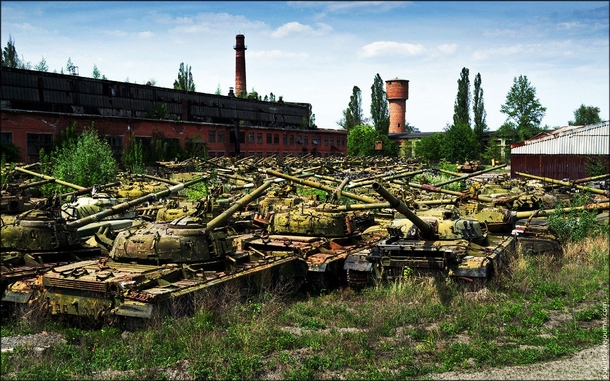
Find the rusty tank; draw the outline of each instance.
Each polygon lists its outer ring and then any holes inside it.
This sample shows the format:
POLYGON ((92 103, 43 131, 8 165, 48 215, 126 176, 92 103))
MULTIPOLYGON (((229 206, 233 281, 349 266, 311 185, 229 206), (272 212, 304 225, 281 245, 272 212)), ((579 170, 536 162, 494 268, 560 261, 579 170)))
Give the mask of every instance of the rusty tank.
POLYGON ((108 257, 72 263, 54 268, 39 276, 30 284, 17 285, 11 290, 12 294, 26 294, 31 303, 55 315, 79 316, 112 324, 141 325, 170 314, 188 314, 194 310, 205 293, 224 285, 236 285, 242 291, 254 292, 263 288, 283 284, 298 288, 306 276, 307 266, 303 259, 289 253, 265 255, 251 251, 238 250, 234 244, 235 237, 228 234, 223 224, 234 212, 261 195, 269 184, 265 183, 260 187, 236 202, 222 214, 205 223, 192 216, 184 216, 168 223, 149 223, 119 232, 115 239, 108 257))
MULTIPOLYGON (((164 191, 147 195, 140 198, 112 206, 108 208, 82 218, 69 221, 61 216, 59 198, 55 197, 49 198, 41 208, 32 209, 18 215, 12 223, 0 226, 0 254, 2 303, 23 302, 27 295, 9 292, 9 288, 23 280, 28 284, 33 283, 32 277, 50 270, 54 267, 80 261, 86 258, 100 258, 104 253, 100 246, 85 243, 85 237, 89 235, 87 227, 94 225, 96 230, 110 231, 112 225, 103 218, 122 213, 141 203, 166 196, 191 184, 186 183, 174 186, 164 191)), ((20 283, 17 288, 24 287, 20 283)))
POLYGON ((426 273, 431 271, 444 273, 451 277, 465 279, 470 281, 487 279, 502 267, 515 250, 515 239, 509 235, 489 235, 486 224, 475 219, 460 217, 454 208, 432 208, 416 214, 401 201, 390 193, 378 183, 374 183, 372 187, 399 212, 406 218, 396 218, 388 228, 389 238, 381 240, 370 249, 349 255, 345 263, 348 285, 356 290, 374 282, 398 280, 412 271, 426 273))

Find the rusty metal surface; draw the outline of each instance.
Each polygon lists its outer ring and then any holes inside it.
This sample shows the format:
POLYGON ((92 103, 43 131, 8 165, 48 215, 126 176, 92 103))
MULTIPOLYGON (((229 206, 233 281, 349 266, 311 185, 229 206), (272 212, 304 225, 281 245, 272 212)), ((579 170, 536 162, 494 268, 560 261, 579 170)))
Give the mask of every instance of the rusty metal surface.
MULTIPOLYGON (((511 155, 511 178, 517 177, 516 172, 521 172, 543 177, 547 177, 555 179, 569 179, 573 180, 583 178, 587 176, 587 168, 589 160, 595 160, 599 158, 583 155, 561 155, 559 154, 553 155, 520 154, 518 155, 511 155)), ((602 159, 606 167, 606 171, 610 173, 610 154, 606 154, 602 159)))

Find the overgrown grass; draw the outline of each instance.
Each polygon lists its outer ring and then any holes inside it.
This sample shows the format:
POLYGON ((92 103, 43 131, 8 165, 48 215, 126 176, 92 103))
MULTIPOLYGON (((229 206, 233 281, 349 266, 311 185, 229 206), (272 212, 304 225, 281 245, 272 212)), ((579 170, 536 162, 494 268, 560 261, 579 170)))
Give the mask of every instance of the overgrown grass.
POLYGON ((127 333, 108 327, 96 330, 68 328, 53 322, 20 320, 2 326, 2 336, 49 331, 62 333, 68 342, 54 345, 41 355, 21 346, 12 353, 2 353, 1 373, 6 380, 40 379, 168 379, 182 377, 189 379, 251 379, 270 378, 294 380, 311 379, 420 379, 434 372, 529 364, 568 355, 580 349, 602 343, 609 293, 609 238, 607 234, 577 242, 566 243, 563 257, 525 256, 515 258, 507 271, 499 274, 484 288, 473 290, 445 277, 410 277, 401 282, 365 289, 359 292, 344 288, 321 296, 298 295, 288 300, 269 292, 239 302, 229 291, 219 302, 209 303, 192 318, 164 319, 158 326, 127 333))

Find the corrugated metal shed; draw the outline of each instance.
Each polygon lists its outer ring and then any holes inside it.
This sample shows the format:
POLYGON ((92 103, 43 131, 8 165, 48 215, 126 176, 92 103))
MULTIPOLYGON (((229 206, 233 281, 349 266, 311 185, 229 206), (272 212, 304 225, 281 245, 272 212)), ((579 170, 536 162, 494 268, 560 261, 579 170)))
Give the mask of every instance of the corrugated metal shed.
POLYGON ((606 121, 598 124, 579 127, 565 127, 545 133, 545 136, 539 136, 511 146, 511 156, 516 155, 525 154, 530 155, 534 154, 543 155, 606 155, 610 153, 610 122, 606 121))
POLYGON ((606 121, 598 124, 585 126, 570 126, 543 133, 531 139, 511 146, 511 177, 516 177, 516 172, 520 172, 557 179, 569 179, 574 180, 588 176, 588 168, 593 165, 604 165, 607 172, 610 172, 610 122, 606 121))

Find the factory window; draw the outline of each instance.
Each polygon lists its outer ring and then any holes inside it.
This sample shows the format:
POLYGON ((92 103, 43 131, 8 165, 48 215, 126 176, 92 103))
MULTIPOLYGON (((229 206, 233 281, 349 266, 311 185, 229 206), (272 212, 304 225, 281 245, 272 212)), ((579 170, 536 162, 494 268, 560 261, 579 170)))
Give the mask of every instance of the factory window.
MULTIPOLYGON (((239 132, 239 141, 240 143, 244 143, 245 141, 245 132, 239 132)), ((234 131, 231 131, 230 134, 230 143, 235 143, 235 135, 234 131)))
POLYGON ((266 143, 268 144, 272 144, 273 140, 272 138, 272 134, 271 133, 267 133, 266 136, 266 143))
POLYGON ((248 136, 248 143, 254 143, 254 133, 249 133, 248 136))
POLYGON ((274 134, 274 138, 273 143, 275 144, 279 144, 279 134, 274 134))
POLYGON ((268 157, 272 156, 276 153, 268 151, 267 153, 267 157, 268 157))
POLYGON ((288 138, 287 134, 283 134, 283 144, 286 145, 288 144, 288 138))
POLYGON ((209 143, 213 143, 216 142, 216 131, 212 130, 213 131, 209 131, 208 136, 208 141, 209 143))
POLYGON ((208 151, 208 157, 213 158, 211 157, 215 157, 216 153, 214 151, 210 151, 209 153, 208 151))
POLYGON ((123 150, 123 136, 119 135, 104 135, 105 139, 108 143, 112 151, 114 157, 117 158, 122 154, 123 150))
POLYGON ((223 131, 219 131, 217 135, 217 142, 219 143, 223 143, 224 141, 224 133, 223 131))
POLYGON ((324 140, 324 145, 327 146, 328 146, 329 140, 328 142, 328 137, 325 137, 324 140))
POLYGON ((0 143, 7 144, 12 143, 12 132, 1 132, 0 135, 0 143))
POLYGON ((294 145, 295 141, 294 139, 294 135, 291 134, 289 139, 290 143, 290 145, 294 145))
POLYGON ((316 137, 312 137, 312 144, 314 145, 318 145, 319 143, 319 139, 316 137))
POLYGON ((47 154, 50 154, 53 144, 53 134, 33 134, 27 133, 27 146, 26 150, 27 154, 27 163, 34 163, 39 161, 39 157, 40 149, 44 149, 47 154))
POLYGON ((304 143, 304 145, 308 145, 308 135, 304 135, 303 145, 304 143))
POLYGON ((257 156, 258 158, 262 158, 263 157, 262 152, 257 152, 257 156))
POLYGON ((334 138, 330 137, 332 138, 329 138, 330 147, 331 146, 335 145, 334 144, 334 138))
POLYGON ((263 134, 261 133, 257 133, 257 144, 263 144, 263 134))
POLYGON ((301 135, 297 135, 296 139, 296 143, 299 144, 303 144, 303 139, 301 135))

